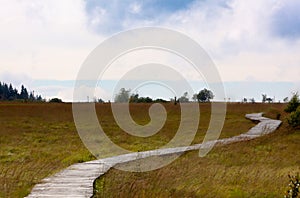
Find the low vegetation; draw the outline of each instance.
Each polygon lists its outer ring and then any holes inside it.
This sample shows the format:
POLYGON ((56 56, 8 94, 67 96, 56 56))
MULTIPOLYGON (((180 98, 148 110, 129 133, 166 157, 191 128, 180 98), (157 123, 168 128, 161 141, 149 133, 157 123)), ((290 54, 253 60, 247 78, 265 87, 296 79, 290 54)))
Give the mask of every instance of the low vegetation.
POLYGON ((289 125, 295 128, 300 126, 300 101, 298 93, 295 93, 285 109, 286 112, 290 113, 289 118, 288 116, 287 120, 289 124, 289 125))
POLYGON ((63 101, 61 99, 57 98, 53 98, 49 100, 49 103, 62 103, 63 101))
POLYGON ((285 109, 286 112, 290 113, 296 111, 296 110, 300 104, 300 101, 298 93, 295 93, 292 97, 287 106, 285 109))
MULTIPOLYGON (((278 195, 285 190, 287 174, 292 171, 296 171, 299 166, 299 155, 297 151, 299 139, 299 131, 289 130, 286 121, 278 132, 267 137, 245 143, 239 143, 223 147, 216 148, 204 158, 199 158, 197 152, 190 152, 182 156, 176 161, 168 166, 158 170, 146 173, 132 173, 124 172, 113 169, 105 176, 97 181, 96 196, 111 197, 119 196, 136 197, 196 196, 233 195, 278 195), (271 186, 271 177, 274 177, 275 185, 271 186), (266 190, 262 190, 264 184, 266 190)), ((74 163, 95 159, 83 145, 78 135, 73 120, 71 103, 12 103, 6 102, 0 104, 0 197, 23 197, 27 195, 33 186, 44 178, 74 163)), ((133 151, 149 150, 158 148, 170 141, 176 132, 180 119, 180 105, 175 105, 171 103, 164 103, 168 117, 164 127, 156 134, 148 138, 134 137, 124 132, 115 122, 111 111, 110 104, 95 104, 100 123, 107 135, 118 145, 133 151)), ((276 116, 279 111, 283 121, 287 114, 283 111, 285 104, 229 104, 225 124, 220 138, 230 137, 245 132, 256 124, 244 118, 246 113, 265 111, 268 116, 276 116)), ((201 117, 198 131, 193 143, 200 143, 205 135, 210 117, 210 103, 200 103, 201 117)), ((145 124, 149 122, 148 108, 151 104, 130 104, 131 115, 138 124, 145 124)))
POLYGON ((296 173, 300 171, 300 155, 299 150, 300 134, 300 130, 289 127, 286 118, 288 115, 284 110, 286 105, 278 104, 230 104, 228 107, 228 113, 224 129, 227 131, 229 125, 231 130, 242 132, 239 128, 239 119, 235 119, 237 128, 227 123, 232 115, 240 115, 240 119, 244 119, 244 113, 265 111, 267 117, 273 117, 275 120, 279 112, 284 124, 274 133, 251 141, 235 143, 227 146, 215 147, 206 157, 200 158, 197 151, 189 152, 183 155, 170 165, 155 171, 139 173, 124 172, 117 169, 112 169, 105 175, 99 178, 95 184, 95 197, 258 197, 284 197, 288 184, 287 175, 296 173))
POLYGON ((14 103, 0 103, 0 185, 0 197, 23 197, 27 195, 33 186, 44 178, 74 163, 95 159, 83 145, 76 131, 73 121, 70 104, 29 103, 14 103))
POLYGON ((285 196, 283 197, 288 198, 297 198, 299 194, 300 197, 299 187, 300 189, 300 180, 299 173, 296 175, 288 175, 288 176, 290 180, 289 187, 287 191, 285 196))

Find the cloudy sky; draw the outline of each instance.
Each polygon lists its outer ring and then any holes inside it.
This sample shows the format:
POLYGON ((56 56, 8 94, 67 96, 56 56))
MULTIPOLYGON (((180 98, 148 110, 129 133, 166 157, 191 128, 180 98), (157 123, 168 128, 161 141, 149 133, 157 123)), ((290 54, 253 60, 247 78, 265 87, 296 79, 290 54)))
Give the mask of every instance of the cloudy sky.
MULTIPOLYGON (((67 101, 72 100, 73 86, 78 72, 87 55, 104 40, 121 31, 139 27, 152 26, 164 27, 176 30, 190 36, 202 46, 214 62, 224 83, 227 95, 233 100, 240 100, 244 97, 254 97, 260 101, 262 92, 281 101, 286 96, 290 96, 291 92, 300 91, 300 0, 255 0, 251 1, 229 0, 112 0, 47 0, 43 1, 35 0, 0 0, 0 81, 12 83, 18 88, 22 82, 27 87, 34 90, 45 97, 59 97, 67 101)), ((125 69, 120 66, 105 76, 105 81, 96 90, 95 95, 107 100, 111 98, 114 81, 119 77, 114 74, 125 69)), ((192 86, 197 92, 204 87, 197 86, 197 79, 193 79, 192 86)), ((151 93, 153 97, 160 97, 154 93, 151 93)))

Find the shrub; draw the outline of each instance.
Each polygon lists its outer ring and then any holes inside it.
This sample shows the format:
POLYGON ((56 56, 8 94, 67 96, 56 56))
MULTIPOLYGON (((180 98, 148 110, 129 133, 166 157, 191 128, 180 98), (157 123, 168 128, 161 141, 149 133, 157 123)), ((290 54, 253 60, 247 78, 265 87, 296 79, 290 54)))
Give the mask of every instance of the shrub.
POLYGON ((296 111, 297 108, 300 104, 300 102, 298 93, 295 93, 292 97, 285 110, 286 112, 290 113, 296 111))
POLYGON ((300 196, 299 191, 300 182, 299 173, 295 176, 288 175, 289 179, 290 179, 289 188, 286 193, 285 198, 296 198, 300 196))
POLYGON ((57 98, 53 98, 48 102, 53 103, 62 103, 63 101, 61 99, 57 98))
POLYGON ((300 105, 296 110, 296 111, 291 112, 291 113, 288 118, 288 122, 290 126, 295 127, 300 126, 300 105))

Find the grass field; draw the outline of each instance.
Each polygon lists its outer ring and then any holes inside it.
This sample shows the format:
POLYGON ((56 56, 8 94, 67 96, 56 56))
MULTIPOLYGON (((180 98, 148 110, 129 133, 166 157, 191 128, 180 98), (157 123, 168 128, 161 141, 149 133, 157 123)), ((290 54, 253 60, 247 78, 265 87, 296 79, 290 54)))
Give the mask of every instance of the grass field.
MULTIPOLYGON (((105 176, 97 180, 96 196, 111 197, 136 197, 201 196, 205 195, 209 197, 252 196, 268 195, 272 197, 281 193, 288 181, 287 176, 288 171, 299 171, 299 152, 297 151, 299 139, 299 131, 290 131, 285 123, 275 134, 248 142, 235 144, 223 147, 216 148, 204 158, 199 158, 196 152, 190 152, 182 156, 172 164, 159 170, 145 173, 134 173, 124 172, 113 169, 105 176)), ((22 197, 28 194, 33 186, 43 178, 52 174, 74 163, 95 159, 84 146, 78 135, 73 121, 71 104, 25 103, 0 103, 0 197, 22 197)), ((97 104, 96 108, 100 123, 106 133, 115 143, 124 148, 134 151, 148 150, 158 148, 168 142, 175 135, 180 119, 180 105, 166 104, 168 119, 161 131, 148 138, 141 138, 133 137, 122 131, 114 121, 109 104, 97 104)), ((233 136, 245 132, 256 124, 244 118, 246 113, 259 112, 263 111, 274 118, 279 110, 282 114, 281 118, 284 119, 283 104, 229 104, 224 127, 222 131, 221 138, 233 136)), ((193 143, 201 143, 207 129, 210 116, 210 104, 200 104, 201 116, 199 128, 193 143)), ((149 104, 132 104, 130 108, 133 119, 140 124, 145 124, 149 121, 148 110, 149 104)))
POLYGON ((245 128, 240 129, 240 124, 250 127, 249 124, 241 122, 245 113, 264 111, 268 117, 277 117, 277 113, 281 113, 283 122, 282 126, 274 133, 254 140, 236 143, 230 145, 215 147, 206 157, 200 158, 197 151, 188 152, 180 157, 173 163, 165 167, 155 171, 139 173, 124 172, 116 169, 112 169, 105 175, 99 178, 95 184, 95 197, 258 197, 283 197, 289 181, 287 175, 290 173, 295 174, 300 171, 300 152, 299 154, 300 130, 290 129, 285 120, 284 105, 278 104, 257 104, 253 105, 249 104, 229 104, 228 109, 228 113, 224 129, 224 134, 231 130, 242 132, 245 128), (230 117, 234 117, 232 121, 230 117))
POLYGON ((43 178, 64 168, 76 162, 84 161, 94 159, 92 155, 86 150, 78 136, 74 125, 71 110, 71 105, 67 104, 33 104, 0 103, 0 184, 0 197, 23 197, 28 194, 33 186, 43 178))

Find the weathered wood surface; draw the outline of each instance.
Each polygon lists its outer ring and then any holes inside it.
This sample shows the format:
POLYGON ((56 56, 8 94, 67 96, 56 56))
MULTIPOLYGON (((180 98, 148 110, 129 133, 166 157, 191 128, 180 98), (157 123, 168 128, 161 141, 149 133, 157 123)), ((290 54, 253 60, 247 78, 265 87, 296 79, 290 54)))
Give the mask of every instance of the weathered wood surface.
POLYGON ((85 197, 91 197, 93 194, 93 184, 94 180, 108 171, 112 167, 116 165, 152 156, 161 156, 163 155, 180 153, 191 150, 196 150, 212 144, 228 144, 241 141, 253 139, 272 132, 276 130, 280 125, 282 121, 262 117, 262 113, 258 113, 254 114, 247 114, 246 118, 260 122, 246 133, 229 138, 221 139, 201 144, 192 145, 192 146, 172 148, 162 149, 128 154, 82 163, 74 164, 58 173, 42 180, 41 183, 36 185, 28 196, 28 198, 41 197, 70 197, 74 198, 85 197))

